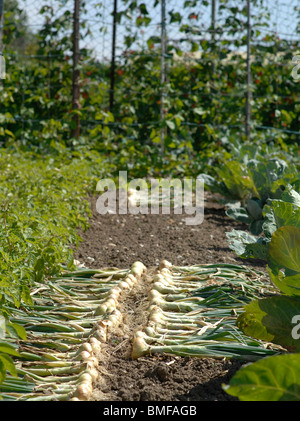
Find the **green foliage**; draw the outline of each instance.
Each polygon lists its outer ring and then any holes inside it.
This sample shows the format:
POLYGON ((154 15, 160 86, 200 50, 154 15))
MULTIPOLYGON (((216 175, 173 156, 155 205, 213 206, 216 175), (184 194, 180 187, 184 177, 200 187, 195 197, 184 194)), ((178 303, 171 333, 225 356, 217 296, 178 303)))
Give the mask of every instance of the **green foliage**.
POLYGON ((102 177, 104 170, 103 160, 96 156, 77 158, 62 157, 58 158, 48 157, 39 158, 32 154, 18 153, 8 154, 3 150, 0 157, 1 174, 0 181, 1 185, 0 200, 2 204, 0 211, 1 224, 0 233, 1 242, 0 251, 1 256, 0 271, 1 275, 0 288, 1 304, 12 303, 17 307, 22 302, 30 304, 31 300, 29 290, 35 283, 43 282, 46 278, 59 274, 62 268, 62 264, 69 268, 73 265, 72 255, 69 244, 77 245, 80 240, 78 233, 79 228, 85 229, 90 211, 88 202, 81 199, 95 186, 97 176, 102 177))
POLYGON ((300 351, 300 346, 299 339, 292 336, 292 330, 293 328, 292 321, 294 317, 300 314, 300 299, 279 295, 270 298, 266 298, 253 301, 245 307, 245 312, 240 315, 237 320, 237 326, 247 335, 251 337, 280 345, 285 349, 298 352, 300 351))
MULTIPOLYGON (((242 400, 300 400, 299 394, 300 384, 294 381, 294 374, 299 370, 300 354, 300 348, 298 328, 300 309, 300 227, 288 225, 282 218, 280 227, 273 232, 267 252, 268 269, 271 280, 281 294, 266 298, 255 300, 245 306, 244 312, 239 315, 236 322, 237 326, 245 334, 257 339, 275 343, 282 347, 283 352, 297 352, 292 356, 274 356, 263 360, 248 367, 241 369, 232 379, 229 386, 225 387, 226 391, 242 400), (273 395, 269 394, 273 388, 273 395), (284 361, 288 362, 288 367, 284 361)), ((298 206, 295 214, 291 202, 289 207, 293 212, 294 220, 299 222, 300 209, 298 206)), ((281 212, 281 216, 286 215, 290 221, 291 215, 281 212)), ((297 202, 297 196, 293 196, 297 202)))
POLYGON ((20 356, 19 352, 18 352, 16 347, 4 340, 6 333, 8 333, 12 337, 26 339, 26 334, 25 329, 21 326, 15 323, 6 322, 5 318, 0 315, 0 384, 4 381, 8 371, 12 376, 17 377, 17 373, 12 357, 15 356, 20 356))
MULTIPOLYGON (((297 244, 296 231, 286 233, 286 225, 299 228, 298 195, 300 178, 294 177, 300 164, 287 157, 287 144, 298 153, 298 146, 293 146, 299 127, 299 99, 290 76, 288 66, 278 66, 274 73, 274 61, 279 51, 293 53, 297 46, 269 37, 267 46, 253 42, 257 56, 252 66, 254 81, 252 91, 254 99, 252 110, 255 139, 252 144, 245 144, 243 134, 246 69, 245 59, 235 51, 245 43, 245 37, 239 37, 233 45, 225 41, 220 49, 213 40, 190 41, 190 35, 200 35, 197 26, 192 24, 197 14, 190 14, 190 25, 183 22, 181 13, 170 12, 170 23, 178 23, 184 42, 189 44, 191 54, 199 50, 200 58, 190 55, 191 60, 181 60, 184 52, 181 46, 168 44, 166 58, 169 78, 161 85, 160 37, 150 37, 143 48, 136 47, 136 36, 125 34, 126 53, 116 67, 115 101, 113 109, 109 109, 110 67, 93 58, 92 52, 82 48, 80 54, 80 108, 74 112, 71 104, 72 64, 70 53, 72 46, 72 16, 69 9, 56 17, 51 6, 41 8, 44 24, 37 34, 29 32, 26 14, 14 0, 5 9, 4 39, 5 57, 9 71, 0 86, 0 142, 4 148, 0 150, 0 318, 5 321, 5 331, 0 327, 0 383, 5 379, 6 373, 16 374, 12 358, 18 352, 5 340, 14 337, 24 338, 26 334, 22 327, 10 320, 11 308, 31 305, 31 287, 45 283, 52 276, 59 275, 63 267, 73 268, 72 248, 80 241, 78 229, 86 229, 90 212, 88 202, 81 199, 94 190, 96 183, 103 175, 115 177, 120 169, 129 171, 129 178, 156 176, 188 176, 205 172, 207 186, 230 200, 240 200, 245 207, 227 210, 229 215, 249 224, 256 235, 263 230, 265 237, 256 239, 253 233, 234 240, 241 256, 271 258, 270 275, 275 285, 287 294, 298 292, 298 267, 290 266, 287 260, 299 258, 293 247, 285 251, 285 258, 278 254, 278 244, 297 244), (69 138, 75 112, 81 120, 81 135, 79 139, 69 138), (162 157, 160 146, 163 130, 165 152, 162 157), (162 93, 164 97, 163 117, 161 107, 162 93)), ((220 4, 219 12, 224 18, 223 31, 231 35, 243 29, 244 8, 231 8, 230 2, 225 1, 220 4)), ((123 19, 132 19, 139 28, 147 27, 151 22, 148 4, 124 1, 125 10, 117 16, 119 23, 123 19)), ((209 5, 209 1, 184 2, 184 8, 209 5)), ((257 312, 261 330, 266 329, 264 315, 257 312)), ((268 307, 272 324, 280 322, 268 307)), ((90 34, 82 19, 81 34, 90 34)), ((262 17, 258 15, 254 17, 257 25, 262 17)), ((285 300, 296 300, 293 295, 285 300)), ((160 3, 155 0, 154 9, 160 3)))
MULTIPOLYGON (((145 160, 145 146, 160 164, 165 164, 160 156, 161 129, 165 134, 166 172, 183 163, 187 171, 196 160, 192 170, 197 172, 206 170, 233 137, 246 138, 242 133, 245 120, 244 103, 246 73, 245 58, 236 52, 245 42, 245 36, 238 37, 234 44, 226 41, 226 34, 231 35, 239 31, 244 34, 245 9, 241 7, 232 8, 230 2, 221 2, 218 13, 223 23, 221 33, 225 39, 220 47, 213 39, 196 42, 189 35, 199 35, 197 7, 209 8, 209 1, 184 2, 182 10, 169 12, 167 24, 177 24, 182 36, 182 44, 173 44, 169 39, 166 52, 167 80, 161 85, 161 60, 160 37, 152 34, 140 48, 137 34, 130 31, 124 35, 125 50, 123 57, 116 65, 115 74, 114 107, 109 109, 110 77, 110 66, 95 59, 92 51, 82 48, 80 54, 80 109, 73 111, 71 103, 72 81, 72 64, 70 54, 72 47, 72 14, 69 9, 54 15, 52 7, 44 6, 40 12, 44 19, 43 27, 35 35, 28 29, 26 11, 22 11, 15 0, 5 7, 4 43, 8 72, 7 77, 0 86, 1 112, 0 142, 5 145, 16 142, 39 151, 55 152, 67 144, 76 148, 86 144, 115 157, 121 153, 133 156, 133 151, 142 168, 151 171, 150 159, 145 160), (81 138, 77 140, 69 138, 74 113, 78 113, 81 123, 81 138), (165 97, 163 118, 161 114, 162 93, 165 97), (207 157, 211 160, 205 165, 207 157), (192 55, 197 51, 199 56, 192 55)), ((285 82, 291 79, 288 66, 274 66, 278 52, 290 51, 284 57, 286 63, 297 46, 269 35, 265 45, 260 42, 256 44, 258 31, 252 33, 253 49, 257 59, 251 64, 254 82, 252 88, 254 101, 252 105, 253 135, 266 144, 274 143, 285 147, 285 141, 291 144, 298 139, 293 131, 297 132, 299 125, 299 103, 294 84, 285 82), (272 127, 287 131, 273 132, 272 127), (269 126, 270 130, 258 129, 269 126)), ((124 1, 116 19, 129 28, 134 24, 140 29, 149 27, 151 20, 150 4, 124 1)), ((256 28, 268 26, 269 22, 261 0, 252 5, 257 8, 252 18, 256 28)), ((85 19, 85 5, 82 1, 81 16, 81 36, 84 40, 92 33, 85 19)), ((242 191, 248 187, 245 179, 240 187, 242 191)), ((158 1, 151 6, 154 11, 160 6, 158 1)), ((100 2, 95 15, 101 15, 100 2)))
POLYGON ((0 323, 0 339, 0 383, 4 381, 7 371, 16 376, 12 357, 18 355, 17 350, 9 345, 9 338, 27 338, 24 328, 10 319, 12 310, 23 305, 32 306, 32 301, 30 293, 33 287, 45 283, 49 278, 60 274, 63 268, 74 269, 72 246, 78 246, 80 239, 78 232, 80 228, 84 230, 88 227, 88 218, 91 213, 88 201, 82 199, 89 193, 95 191, 96 182, 105 175, 109 174, 107 164, 98 154, 89 152, 71 156, 70 153, 62 155, 39 156, 32 153, 19 152, 2 149, 0 153, 0 166, 1 170, 0 181, 0 221, 0 323))
MULTIPOLYGON (((300 205, 298 207, 300 195, 295 190, 288 186, 281 196, 281 199, 268 200, 264 206, 262 212, 262 218, 257 220, 261 225, 261 229, 255 234, 260 234, 262 229, 262 236, 254 235, 242 230, 234 230, 226 233, 229 243, 230 248, 235 251, 238 256, 244 258, 256 258, 268 260, 268 249, 272 236, 277 229, 284 226, 300 227, 300 205)), ((253 226, 247 211, 240 208, 238 209, 232 209, 237 219, 242 222, 248 223, 253 226)))
POLYGON ((242 367, 233 378, 228 386, 224 386, 224 390, 229 394, 237 397, 242 401, 300 401, 300 384, 298 375, 300 367, 300 354, 280 355, 262 359, 252 364, 242 367))
MULTIPOLYGON (((244 203, 248 197, 256 193, 255 186, 248 174, 247 167, 237 161, 228 161, 215 170, 218 177, 217 179, 207 174, 201 174, 198 176, 202 179, 206 186, 210 191, 218 193, 230 201, 239 200, 244 203)), ((245 216, 241 215, 242 219, 245 216)))

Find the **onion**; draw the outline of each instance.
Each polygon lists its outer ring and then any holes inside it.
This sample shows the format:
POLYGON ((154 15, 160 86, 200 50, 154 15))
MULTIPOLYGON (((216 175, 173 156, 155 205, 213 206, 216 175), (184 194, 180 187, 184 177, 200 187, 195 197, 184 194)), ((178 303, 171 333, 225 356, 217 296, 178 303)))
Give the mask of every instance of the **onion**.
POLYGON ((111 321, 113 326, 118 326, 120 323, 121 322, 119 317, 116 315, 111 314, 108 319, 109 320, 111 321))
POLYGON ((143 274, 146 269, 145 265, 141 262, 138 261, 134 263, 133 264, 131 267, 131 273, 139 277, 143 274))
POLYGON ((146 354, 147 354, 149 347, 143 338, 139 337, 136 337, 133 342, 132 357, 134 359, 136 359, 146 354))
POLYGON ((86 361, 91 357, 91 354, 87 351, 81 351, 75 358, 75 360, 79 360, 86 361))
POLYGON ((90 343, 86 342, 82 344, 80 348, 82 351, 86 351, 90 353, 92 352, 92 348, 90 343))
POLYGON ((94 337, 101 342, 106 342, 107 336, 106 331, 105 329, 100 327, 101 328, 99 328, 93 332, 94 337))
POLYGON ((84 361, 85 362, 89 363, 89 367, 98 367, 99 363, 99 361, 96 357, 92 356, 91 356, 84 361))
POLYGON ((166 294, 174 292, 172 288, 170 287, 168 283, 156 282, 153 285, 153 289, 154 289, 163 294, 166 294))
POLYGON ((101 343, 97 338, 93 337, 92 337, 88 340, 90 340, 91 347, 94 354, 97 355, 101 352, 101 343))
POLYGON ((155 331, 152 327, 148 326, 145 329, 145 334, 149 336, 149 337, 156 336, 156 332, 155 331))
POLYGON ((163 319, 161 314, 157 313, 153 313, 149 318, 149 322, 150 321, 154 323, 158 323, 159 324, 163 322, 163 319))
POLYGON ((90 337, 89 340, 92 345, 95 344, 99 344, 100 346, 100 342, 94 337, 90 337))
POLYGON ((95 309, 94 315, 98 316, 101 315, 105 314, 107 310, 107 305, 104 303, 102 304, 95 309))
POLYGON ((137 279, 133 274, 129 274, 126 276, 126 280, 129 279, 134 283, 138 282, 137 281, 137 279))
POLYGON ((115 299, 111 297, 107 299, 105 303, 105 305, 107 306, 107 310, 109 308, 116 308, 117 304, 118 303, 114 300, 115 299))
POLYGON ((122 280, 119 284, 119 287, 125 290, 127 290, 131 288, 131 287, 127 282, 123 281, 122 280))
POLYGON ((159 282, 165 285, 167 285, 174 284, 173 279, 172 277, 169 277, 161 274, 157 274, 153 279, 154 282, 159 282))
POLYGON ((120 288, 117 286, 113 287, 111 290, 111 294, 116 295, 117 297, 119 296, 121 292, 121 288, 120 288))
POLYGON ((133 280, 128 276, 127 275, 124 281, 125 282, 132 288, 134 286, 135 282, 133 282, 133 280))
POLYGON ((77 387, 77 389, 75 393, 75 397, 76 397, 80 400, 86 401, 87 400, 88 400, 91 395, 92 391, 92 387, 88 384, 87 383, 83 383, 77 387))
POLYGON ((95 383, 99 376, 99 373, 97 369, 93 366, 94 367, 89 367, 87 371, 86 371, 92 378, 92 382, 95 383))
POLYGON ((121 322, 123 318, 122 313, 118 310, 116 308, 108 318, 108 320, 112 322, 112 323, 116 325, 116 324, 121 323, 121 322))
POLYGON ((109 300, 107 299, 112 299, 116 302, 118 301, 120 294, 116 292, 112 292, 112 291, 107 295, 106 299, 109 300))
POLYGON ((170 270, 165 267, 163 268, 162 268, 160 272, 162 273, 160 274, 171 277, 172 275, 170 270))
POLYGON ((151 289, 148 294, 148 298, 150 302, 151 301, 158 298, 160 299, 161 298, 161 294, 156 290, 155 289, 151 289))
POLYGON ((88 383, 92 384, 93 382, 93 378, 91 374, 88 372, 86 371, 80 375, 78 381, 81 384, 88 383))
POLYGON ((139 338, 137 337, 144 338, 145 336, 145 332, 141 331, 136 331, 134 336, 136 337, 134 338, 139 338))
POLYGON ((172 265, 169 261, 165 260, 162 260, 159 266, 159 270, 163 270, 161 269, 166 268, 168 269, 172 267, 172 265))

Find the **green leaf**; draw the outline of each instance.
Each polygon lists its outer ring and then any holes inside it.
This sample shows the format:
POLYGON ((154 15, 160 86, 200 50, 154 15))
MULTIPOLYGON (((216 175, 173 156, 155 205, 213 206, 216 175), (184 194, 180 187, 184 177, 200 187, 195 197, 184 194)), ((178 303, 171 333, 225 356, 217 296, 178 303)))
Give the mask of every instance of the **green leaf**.
POLYGON ((0 341, 0 352, 3 353, 9 354, 15 356, 20 357, 20 355, 18 351, 11 345, 4 341, 0 341))
POLYGON ((257 237, 245 231, 239 230, 233 230, 230 232, 225 232, 229 242, 229 246, 239 257, 244 258, 249 258, 266 259, 269 243, 268 239, 261 237, 257 237))
POLYGON ((296 206, 291 203, 280 200, 273 200, 270 205, 269 209, 273 213, 276 223, 277 228, 280 228, 282 226, 294 226, 300 228, 300 209, 296 206))
POLYGON ((175 130, 176 127, 174 122, 170 120, 166 120, 166 124, 171 130, 175 130))
POLYGON ((204 115, 206 112, 206 111, 199 107, 195 107, 197 108, 193 108, 193 112, 196 114, 200 115, 204 115))
POLYGON ((257 339, 277 344, 294 351, 300 351, 300 342, 297 337, 293 337, 292 333, 294 327, 292 321, 294 316, 300 315, 300 299, 279 295, 273 297, 256 300, 245 306, 245 312, 238 316, 236 323, 239 329, 241 329, 245 334, 257 339))
POLYGON ((23 326, 20 325, 16 323, 13 323, 9 322, 6 327, 11 337, 20 338, 23 340, 26 340, 27 338, 26 331, 23 326))
POLYGON ((17 372, 14 363, 12 359, 9 355, 0 353, 0 360, 2 364, 2 366, 14 376, 17 377, 17 372))
POLYGON ((296 272, 300 273, 300 228, 289 226, 284 226, 276 230, 272 237, 269 247, 268 253, 271 267, 278 267, 281 269, 289 269, 296 272))
POLYGON ((282 201, 291 203, 295 205, 300 208, 300 194, 293 189, 289 186, 288 186, 286 190, 282 193, 281 198, 282 201))
POLYGON ((251 220, 248 213, 245 208, 241 207, 229 207, 225 212, 227 216, 233 219, 241 222, 246 224, 250 224, 251 220))
POLYGON ((300 401, 300 354, 289 354, 285 355, 280 355, 264 358, 254 363, 242 367, 232 378, 229 384, 222 387, 229 395, 238 397, 242 401, 300 401))
POLYGON ((300 274, 293 275, 287 276, 280 270, 279 271, 277 267, 272 269, 268 267, 268 270, 270 278, 274 285, 283 293, 292 296, 300 296, 300 274))
POLYGON ((261 234, 264 221, 262 220, 252 220, 249 226, 250 233, 256 236, 260 235, 261 234))
POLYGON ((207 188, 212 192, 219 193, 222 195, 227 197, 231 195, 227 188, 223 182, 220 182, 213 177, 207 174, 202 173, 197 176, 197 178, 201 179, 207 188))
POLYGON ((263 218, 263 204, 261 200, 252 198, 253 199, 248 199, 247 202, 246 208, 249 215, 255 220, 259 220, 263 218))
POLYGON ((240 162, 236 161, 228 161, 226 165, 218 167, 217 173, 224 183, 229 191, 231 195, 232 199, 239 200, 244 200, 250 196, 256 196, 256 190, 252 180, 249 176, 247 170, 240 162))

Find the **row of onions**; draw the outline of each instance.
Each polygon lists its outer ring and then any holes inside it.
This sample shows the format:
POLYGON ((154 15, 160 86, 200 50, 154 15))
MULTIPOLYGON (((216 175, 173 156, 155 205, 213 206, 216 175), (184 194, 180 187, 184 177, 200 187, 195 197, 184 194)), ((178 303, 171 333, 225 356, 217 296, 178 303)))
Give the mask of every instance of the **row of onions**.
POLYGON ((136 359, 142 356, 157 353, 164 353, 182 356, 188 356, 222 358, 235 358, 247 361, 254 361, 263 357, 281 352, 280 347, 248 337, 241 332, 236 326, 236 318, 243 310, 243 306, 255 298, 277 293, 263 274, 243 266, 226 264, 212 264, 181 267, 173 266, 170 262, 162 261, 153 280, 153 284, 148 296, 149 302, 149 316, 147 326, 135 333, 132 350, 132 358, 136 359))
POLYGON ((33 401, 58 400, 89 400, 99 375, 98 366, 102 343, 106 342, 107 334, 122 322, 122 315, 118 309, 119 295, 130 291, 146 269, 142 263, 136 261, 130 269, 122 270, 115 268, 109 268, 101 270, 85 269, 79 269, 73 272, 65 272, 61 277, 50 280, 46 283, 36 287, 31 293, 34 305, 13 310, 11 321, 23 326, 27 330, 26 340, 7 339, 8 343, 16 348, 19 355, 15 360, 17 377, 8 375, 5 380, 0 386, 0 396, 5 400, 29 400, 33 401))

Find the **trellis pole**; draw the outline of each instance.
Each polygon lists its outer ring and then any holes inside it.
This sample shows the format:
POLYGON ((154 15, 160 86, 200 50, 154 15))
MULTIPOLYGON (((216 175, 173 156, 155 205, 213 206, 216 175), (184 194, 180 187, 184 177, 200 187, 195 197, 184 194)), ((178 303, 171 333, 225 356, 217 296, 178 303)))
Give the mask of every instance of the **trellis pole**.
MULTIPOLYGON (((79 42, 80 34, 80 26, 79 22, 80 14, 80 0, 74 0, 74 5, 73 28, 73 70, 72 93, 72 108, 74 111, 79 110, 80 106, 80 84, 79 86, 80 78, 79 64, 80 54, 79 42)), ((73 117, 73 126, 71 130, 71 138, 79 138, 80 127, 80 123, 79 114, 75 113, 73 117)))
POLYGON ((113 110, 114 102, 114 98, 115 78, 115 58, 116 42, 117 22, 117 0, 114 0, 113 13, 113 24, 112 45, 112 56, 111 60, 110 81, 110 109, 111 113, 113 110))
POLYGON ((246 134, 247 140, 250 140, 251 134, 251 95, 251 78, 252 80, 251 73, 251 59, 250 55, 251 45, 251 21, 250 12, 251 14, 250 7, 250 0, 247 0, 247 75, 246 102, 246 134))
MULTIPOLYGON (((214 55, 215 45, 215 36, 216 18, 216 0, 212 0, 211 5, 211 39, 213 46, 213 53, 214 55)), ((215 60, 213 57, 212 66, 212 70, 214 74, 215 71, 215 66, 216 68, 215 60)))
MULTIPOLYGON (((165 0, 161 0, 161 102, 160 111, 161 123, 163 124, 164 119, 165 115, 165 88, 164 86, 166 78, 166 68, 165 64, 166 46, 166 5, 165 0)), ((162 156, 164 155, 165 145, 165 131, 166 133, 165 127, 161 127, 161 152, 162 156)))
POLYGON ((3 36, 4 16, 4 0, 0 0, 0 80, 5 78, 5 61, 3 55, 3 36))

